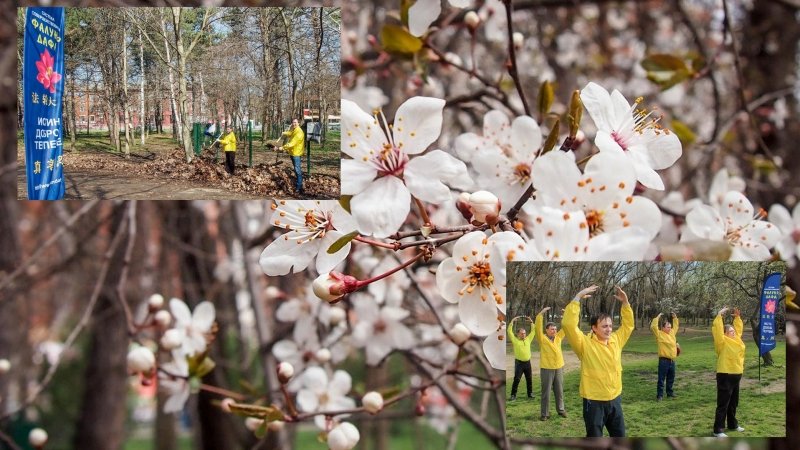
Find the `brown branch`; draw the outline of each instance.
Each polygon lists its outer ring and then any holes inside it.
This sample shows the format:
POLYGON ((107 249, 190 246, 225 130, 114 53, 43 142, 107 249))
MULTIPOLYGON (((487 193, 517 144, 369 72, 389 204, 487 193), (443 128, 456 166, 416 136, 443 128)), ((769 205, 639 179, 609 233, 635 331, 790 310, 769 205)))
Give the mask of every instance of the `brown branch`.
POLYGON ((127 282, 127 277, 131 259, 132 252, 136 238, 136 213, 137 201, 128 201, 128 241, 122 263, 119 281, 116 287, 117 296, 125 316, 129 336, 134 336, 138 327, 134 323, 133 316, 130 307, 127 302, 125 292, 125 286, 127 282))
POLYGON ((506 8, 506 12, 508 36, 509 62, 508 70, 515 84, 518 94, 520 97, 526 115, 532 116, 518 73, 516 59, 516 51, 514 47, 512 18, 513 6, 511 0, 502 0, 506 8))

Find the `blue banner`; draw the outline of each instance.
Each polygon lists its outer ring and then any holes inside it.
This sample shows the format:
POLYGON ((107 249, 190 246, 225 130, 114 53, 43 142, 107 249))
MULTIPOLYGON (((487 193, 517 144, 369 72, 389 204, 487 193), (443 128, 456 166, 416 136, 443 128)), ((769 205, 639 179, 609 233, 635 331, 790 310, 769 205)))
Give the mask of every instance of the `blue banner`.
POLYGON ((776 347, 775 335, 775 315, 778 310, 779 302, 781 294, 781 273, 776 272, 767 276, 762 289, 761 298, 759 333, 760 338, 759 345, 759 355, 763 355, 776 347))
POLYGON ((30 6, 27 10, 24 31, 23 84, 24 106, 24 136, 28 199, 33 200, 58 200, 63 198, 65 186, 63 181, 62 140, 62 107, 64 56, 64 7, 39 8, 30 6))

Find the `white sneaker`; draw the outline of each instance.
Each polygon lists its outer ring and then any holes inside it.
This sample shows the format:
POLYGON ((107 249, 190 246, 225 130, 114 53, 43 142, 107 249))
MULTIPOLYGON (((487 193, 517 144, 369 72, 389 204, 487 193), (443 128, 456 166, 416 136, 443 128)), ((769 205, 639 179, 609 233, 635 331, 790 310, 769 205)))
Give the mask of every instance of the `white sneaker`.
POLYGON ((714 436, 719 438, 724 437, 728 437, 725 433, 721 432, 722 433, 714 433, 714 436))
MULTIPOLYGON (((735 429, 736 430, 734 431, 740 432, 744 432, 746 430, 743 427, 739 426, 735 429)), ((733 431, 735 430, 730 430, 733 431)))

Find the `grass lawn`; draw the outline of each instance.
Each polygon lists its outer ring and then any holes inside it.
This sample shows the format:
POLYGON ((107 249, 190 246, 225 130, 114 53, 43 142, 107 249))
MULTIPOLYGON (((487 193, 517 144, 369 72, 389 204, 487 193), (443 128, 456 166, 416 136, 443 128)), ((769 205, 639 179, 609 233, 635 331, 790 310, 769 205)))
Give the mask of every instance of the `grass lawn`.
MULTIPOLYGON (((710 329, 688 330, 677 337, 683 351, 677 362, 677 370, 674 388, 677 398, 656 402, 657 362, 657 348, 649 330, 637 330, 623 349, 623 390, 622 399, 627 435, 634 437, 691 436, 710 436, 716 404, 715 355, 710 329)), ((780 340, 772 354, 775 361, 775 367, 761 367, 761 387, 758 382, 758 350, 747 330, 744 337, 747 346, 737 418, 746 431, 742 433, 731 432, 731 437, 768 437, 785 436, 785 390, 786 364, 785 341, 780 340)), ((507 403, 508 431, 512 436, 571 437, 585 436, 582 414, 582 400, 579 395, 579 366, 573 364, 564 375, 564 396, 568 419, 560 418, 555 411, 555 402, 551 395, 551 420, 540 422, 540 389, 538 348, 534 348, 532 362, 535 400, 525 398, 524 380, 520 382, 517 401, 507 403)), ((566 361, 575 358, 566 341, 563 348, 566 361)), ((513 368, 507 371, 507 399, 510 395, 513 368)))

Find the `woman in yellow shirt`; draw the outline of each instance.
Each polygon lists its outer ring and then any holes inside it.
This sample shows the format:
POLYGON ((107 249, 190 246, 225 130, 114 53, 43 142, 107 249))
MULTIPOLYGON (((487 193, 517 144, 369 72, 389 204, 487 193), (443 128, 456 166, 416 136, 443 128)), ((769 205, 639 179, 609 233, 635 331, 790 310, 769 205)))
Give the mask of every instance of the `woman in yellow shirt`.
POLYGON ((543 327, 543 314, 551 308, 546 306, 537 315, 535 321, 535 327, 536 339, 539 344, 540 352, 541 403, 541 414, 540 419, 544 421, 549 419, 549 404, 551 388, 555 395, 557 414, 562 417, 566 417, 563 395, 563 369, 564 363, 561 346, 565 334, 564 330, 558 330, 555 323, 549 322, 543 327))
MULTIPOLYGON (((512 345, 515 357, 515 370, 510 401, 515 400, 518 386, 522 375, 525 374, 528 398, 533 398, 532 386, 531 353, 531 344, 534 338, 533 332, 529 336, 524 328, 520 328, 515 336, 513 329, 514 322, 523 316, 517 316, 510 322, 507 332, 512 345)), ((526 315, 527 320, 532 321, 526 315)))
POLYGON ((713 432, 715 437, 727 437, 723 429, 727 419, 727 430, 743 432, 744 428, 739 426, 736 415, 739 397, 739 388, 744 366, 745 345, 741 338, 743 330, 743 325, 738 307, 733 309, 734 320, 732 325, 723 325, 723 316, 729 308, 725 307, 721 309, 712 324, 712 331, 717 359, 716 373, 717 387, 717 404, 713 432))
POLYGON ((580 317, 580 299, 589 297, 599 288, 594 285, 579 292, 566 308, 562 322, 562 327, 573 350, 581 361, 580 394, 583 399, 583 415, 587 437, 602 437, 604 426, 612 437, 625 437, 624 417, 621 405, 622 379, 621 353, 634 328, 634 315, 626 294, 620 287, 616 287, 616 297, 622 304, 620 311, 621 317, 621 324, 618 330, 613 332, 612 318, 609 314, 601 313, 591 319, 592 332, 584 335, 578 326, 580 317))

